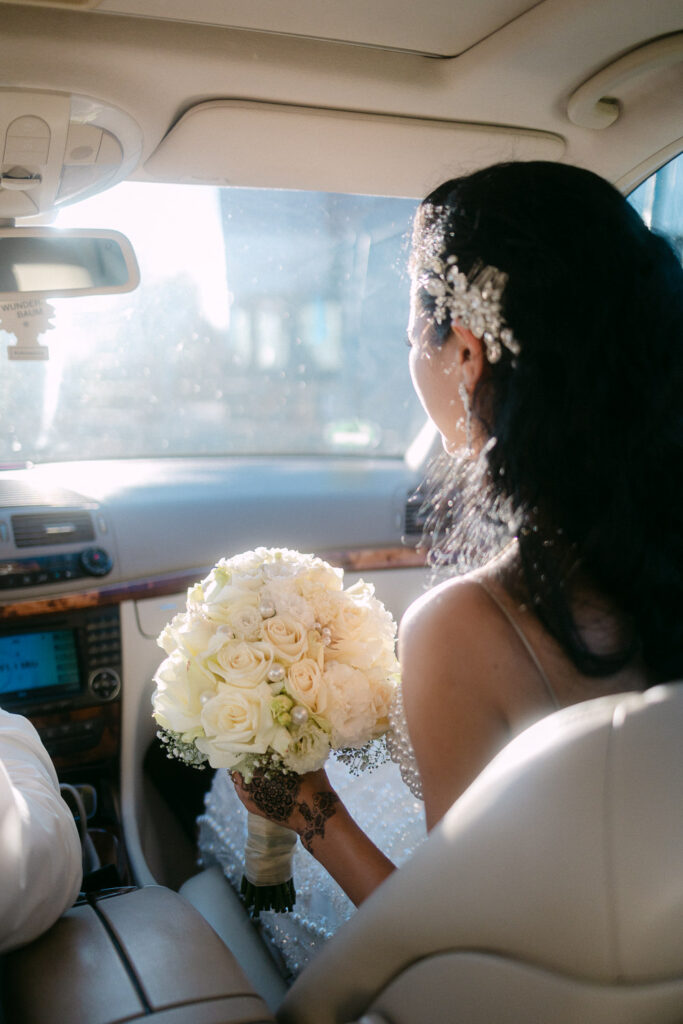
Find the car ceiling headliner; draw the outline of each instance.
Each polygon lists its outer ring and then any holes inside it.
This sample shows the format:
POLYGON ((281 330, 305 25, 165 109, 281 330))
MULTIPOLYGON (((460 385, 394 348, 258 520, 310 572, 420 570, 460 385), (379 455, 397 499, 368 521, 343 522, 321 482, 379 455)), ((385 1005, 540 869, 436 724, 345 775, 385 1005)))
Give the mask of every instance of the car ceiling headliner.
MULTIPOLYGON (((403 125, 414 126, 415 149, 420 146, 419 121, 503 126, 554 134, 564 140, 564 160, 589 166, 615 181, 644 174, 677 150, 683 116, 683 64, 641 74, 620 87, 621 118, 603 131, 573 125, 567 115, 567 100, 574 90, 602 68, 642 43, 680 30, 682 20, 678 0, 548 0, 530 5, 529 0, 494 0, 478 5, 435 0, 419 5, 392 0, 378 0, 372 11, 381 16, 369 20, 367 2, 314 4, 321 17, 306 21, 309 0, 288 4, 170 0, 101 0, 98 9, 77 11, 1 3, 0 37, 4 43, 0 87, 56 90, 98 97, 127 112, 141 127, 144 139, 142 159, 134 178, 149 178, 144 165, 183 114, 198 104, 223 99, 296 106, 407 119, 403 125), (351 43, 302 37, 302 27, 318 35, 340 35, 340 24, 351 43), (424 56, 438 49, 449 53, 465 44, 464 52, 452 57, 424 56), (241 27, 207 24, 218 14, 241 27), (410 40, 419 53, 405 49, 410 40)), ((326 188, 325 154, 312 170, 298 170, 301 188, 326 188)), ((334 115, 317 119, 318 139, 337 129, 334 115)), ((386 191, 380 166, 366 176, 373 191, 386 191)), ((401 150, 410 181, 411 146, 401 150)), ((233 145, 248 148, 249 138, 236 135, 233 145)), ((291 172, 283 175, 283 184, 291 184, 291 172)), ((415 173, 415 194, 422 186, 415 173)), ((348 158, 363 159, 360 150, 348 158)), ((185 167, 177 180, 187 180, 185 167)))

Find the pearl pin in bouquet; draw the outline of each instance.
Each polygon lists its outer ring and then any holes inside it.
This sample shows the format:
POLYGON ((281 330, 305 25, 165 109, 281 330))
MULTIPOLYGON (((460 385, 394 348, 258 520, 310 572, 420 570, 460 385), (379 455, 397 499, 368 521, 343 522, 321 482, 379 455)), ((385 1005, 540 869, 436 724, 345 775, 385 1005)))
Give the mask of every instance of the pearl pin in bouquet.
MULTIPOLYGON (((300 775, 321 768, 332 750, 347 758, 363 752, 389 729, 389 708, 398 684, 399 668, 395 653, 396 624, 368 584, 361 581, 344 590, 343 573, 318 557, 285 549, 258 549, 218 562, 206 578, 188 590, 186 611, 175 616, 157 640, 167 655, 156 673, 152 710, 168 754, 194 767, 210 766, 240 773, 248 785, 256 772, 300 775)), ((292 909, 294 901, 291 861, 296 834, 250 812, 242 892, 252 911, 292 909)))

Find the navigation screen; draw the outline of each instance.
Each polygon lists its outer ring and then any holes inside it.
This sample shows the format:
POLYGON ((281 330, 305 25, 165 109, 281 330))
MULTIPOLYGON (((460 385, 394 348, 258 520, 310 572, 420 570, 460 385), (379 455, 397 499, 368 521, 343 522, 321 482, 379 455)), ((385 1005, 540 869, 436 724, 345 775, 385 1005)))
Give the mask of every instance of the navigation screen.
POLYGON ((7 695, 22 695, 31 691, 55 688, 67 692, 79 689, 79 673, 74 630, 68 629, 47 631, 0 636, 0 704, 7 695))

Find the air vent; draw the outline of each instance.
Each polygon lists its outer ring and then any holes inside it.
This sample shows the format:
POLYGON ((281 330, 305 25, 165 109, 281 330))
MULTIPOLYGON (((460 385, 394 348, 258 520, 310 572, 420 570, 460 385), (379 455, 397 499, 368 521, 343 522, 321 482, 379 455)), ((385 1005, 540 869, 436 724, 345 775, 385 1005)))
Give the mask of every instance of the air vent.
POLYGON ((38 506, 96 508, 98 504, 76 492, 63 488, 41 488, 20 480, 10 478, 0 481, 0 507, 9 508, 16 508, 22 506, 38 506))
POLYGON ((15 515, 10 517, 16 546, 19 548, 79 543, 93 540, 95 536, 90 514, 86 511, 66 511, 15 515))

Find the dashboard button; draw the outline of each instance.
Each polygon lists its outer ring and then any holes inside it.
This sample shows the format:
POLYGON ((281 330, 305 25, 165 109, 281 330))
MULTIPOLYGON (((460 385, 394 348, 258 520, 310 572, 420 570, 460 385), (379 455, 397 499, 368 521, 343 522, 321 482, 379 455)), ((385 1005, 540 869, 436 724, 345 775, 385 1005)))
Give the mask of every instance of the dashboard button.
POLYGON ((118 695, 120 688, 120 679, 117 672, 112 669, 104 668, 96 671, 91 674, 89 681, 89 689, 101 700, 111 700, 118 695))
POLYGON ((80 563, 85 572, 94 576, 104 576, 110 572, 112 568, 112 562, 110 557, 104 549, 100 548, 86 548, 80 555, 80 563))

